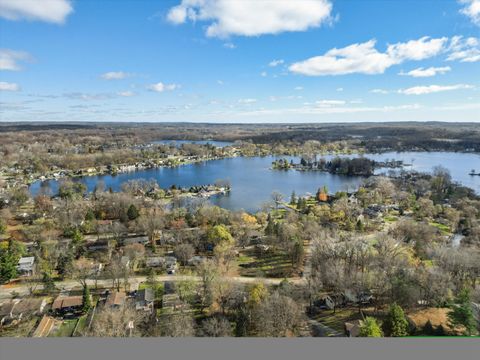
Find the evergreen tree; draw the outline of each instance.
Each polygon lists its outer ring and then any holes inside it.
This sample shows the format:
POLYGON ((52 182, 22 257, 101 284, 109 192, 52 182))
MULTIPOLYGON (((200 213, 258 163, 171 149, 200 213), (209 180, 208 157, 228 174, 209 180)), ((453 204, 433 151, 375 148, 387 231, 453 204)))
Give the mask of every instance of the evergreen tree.
POLYGON ((386 319, 384 323, 384 331, 387 336, 398 337, 408 336, 408 322, 405 316, 403 309, 395 303, 390 306, 389 312, 386 319))
POLYGON ((375 318, 371 317, 367 317, 361 323, 359 336, 362 337, 381 337, 383 336, 382 331, 375 318))
POLYGON ((476 332, 476 322, 473 313, 471 305, 470 293, 467 289, 463 289, 458 295, 455 300, 455 304, 452 304, 450 312, 448 314, 449 321, 452 328, 459 326, 463 326, 465 330, 464 334, 470 336, 476 332))
POLYGON ((17 275, 17 269, 18 257, 9 251, 5 251, 0 257, 0 282, 7 282, 16 277, 17 275))
POLYGON ((85 313, 89 311, 92 305, 91 303, 91 299, 90 292, 88 286, 85 286, 83 290, 83 297, 82 295, 83 303, 83 312, 85 312, 85 313))
POLYGON ((139 212, 135 205, 133 204, 131 204, 128 209, 127 212, 128 219, 131 221, 137 219, 139 216, 139 212))
POLYGON ((54 291, 55 289, 55 284, 50 272, 46 271, 43 273, 42 280, 42 281, 45 292, 50 293, 54 291))
POLYGON ((295 205, 296 203, 296 195, 295 191, 292 191, 290 202, 290 205, 295 205))

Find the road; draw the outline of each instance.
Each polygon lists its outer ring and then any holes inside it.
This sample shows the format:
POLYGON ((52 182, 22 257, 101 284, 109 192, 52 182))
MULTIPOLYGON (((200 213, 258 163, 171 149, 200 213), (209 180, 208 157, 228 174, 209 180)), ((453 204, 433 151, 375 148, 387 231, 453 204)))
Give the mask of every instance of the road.
MULTIPOLYGON (((29 295, 31 284, 21 284, 9 285, 0 285, 0 301, 7 300, 13 297, 12 293, 15 293, 21 296, 29 295)), ((253 277, 248 277, 234 276, 232 277, 225 277, 225 280, 241 284, 249 284, 259 282, 261 282, 267 285, 277 285, 284 279, 277 279, 253 277)), ((201 281, 200 277, 196 276, 176 275, 163 275, 155 277, 159 282, 170 281, 182 281, 186 280, 201 281)), ((63 291, 68 291, 80 285, 76 280, 66 280, 55 282, 57 288, 63 291)), ((129 282, 134 289, 136 285, 146 281, 147 277, 145 276, 129 277, 129 282)), ((99 288, 112 288, 112 279, 100 279, 96 281, 99 288)), ((303 282, 303 279, 295 278, 289 278, 288 280, 293 283, 299 284, 303 282)), ((95 286, 95 279, 89 279, 86 283, 90 286, 95 286)), ((38 284, 35 290, 39 290, 43 288, 42 284, 38 284)))

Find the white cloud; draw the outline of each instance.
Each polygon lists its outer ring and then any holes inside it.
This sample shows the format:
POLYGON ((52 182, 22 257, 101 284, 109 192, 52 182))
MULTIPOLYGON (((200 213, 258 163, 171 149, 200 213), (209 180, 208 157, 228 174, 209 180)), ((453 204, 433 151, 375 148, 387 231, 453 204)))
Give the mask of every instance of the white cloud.
POLYGON ((480 39, 473 37, 464 38, 461 36, 455 36, 451 38, 448 50, 449 50, 449 55, 447 58, 448 61, 473 62, 480 61, 480 39))
POLYGON ((236 45, 230 42, 226 42, 228 43, 224 43, 223 46, 226 48, 231 49, 235 49, 236 47, 236 45))
POLYGON ((329 107, 345 105, 346 103, 346 101, 342 100, 319 100, 315 102, 316 105, 320 107, 329 107))
POLYGON ((457 84, 455 85, 448 85, 444 86, 440 85, 418 86, 413 87, 399 90, 398 92, 402 94, 409 95, 421 95, 440 92, 457 90, 464 89, 471 89, 475 87, 467 84, 457 84))
POLYGON ((180 4, 170 9, 167 16, 168 21, 174 24, 181 24, 187 21, 203 21, 210 22, 206 30, 206 36, 224 38, 231 35, 250 36, 257 36, 265 34, 276 34, 288 31, 304 31, 308 29, 317 27, 330 20, 332 5, 329 0, 305 0, 289 1, 267 0, 258 1, 252 0, 233 1, 229 0, 182 0, 180 4))
POLYGON ((460 3, 464 4, 465 6, 459 11, 463 14, 470 18, 473 23, 479 26, 480 26, 480 0, 460 0, 460 3))
POLYGON ((275 67, 284 63, 284 60, 283 59, 279 59, 277 60, 273 60, 267 65, 271 67, 275 67))
POLYGON ((127 73, 120 71, 117 72, 108 72, 101 75, 101 79, 102 78, 106 80, 115 80, 124 79, 132 75, 127 73))
POLYGON ((242 104, 251 104, 257 102, 257 99, 251 98, 247 98, 243 99, 239 99, 238 102, 242 104))
POLYGON ((20 86, 18 84, 14 83, 4 82, 0 82, 0 91, 18 91, 20 90, 20 86))
POLYGON ((261 77, 267 77, 268 73, 267 75, 267 72, 264 71, 260 73, 261 77))
POLYGON ((443 51, 447 38, 432 39, 428 37, 423 37, 417 40, 412 40, 405 43, 397 43, 392 45, 388 45, 386 52, 379 52, 375 47, 376 41, 373 39, 363 43, 356 43, 340 49, 335 48, 328 51, 323 55, 313 57, 303 61, 295 63, 289 66, 289 70, 295 73, 311 76, 340 75, 357 73, 370 74, 380 74, 384 73, 386 69, 392 66, 408 60, 422 60, 436 55, 443 51))
POLYGON ((31 56, 27 53, 22 51, 18 51, 7 49, 0 49, 0 70, 5 70, 16 71, 21 70, 21 66, 19 64, 20 61, 27 61, 31 59, 31 56))
POLYGON ((389 92, 388 90, 380 89, 374 89, 370 90, 371 93, 378 94, 388 94, 389 92))
POLYGON ((432 77, 437 75, 438 74, 444 74, 452 69, 448 66, 444 67, 436 67, 422 68, 422 67, 414 69, 408 72, 401 72, 398 74, 404 76, 419 77, 432 77))
POLYGON ((0 0, 0 16, 9 20, 20 20, 24 19, 29 20, 38 20, 48 22, 61 24, 64 23, 68 15, 74 11, 70 0, 0 0))
POLYGON ((335 90, 338 92, 342 92, 344 89, 341 87, 340 87, 335 90))
POLYGON ((117 95, 124 97, 131 97, 135 95, 137 95, 132 91, 121 91, 123 92, 118 92, 117 95))
POLYGON ((303 90, 304 88, 302 86, 298 86, 294 88, 294 90, 299 91, 303 90))
POLYGON ((149 85, 147 88, 152 91, 158 92, 171 91, 175 90, 181 87, 177 84, 165 84, 161 82, 157 82, 159 83, 149 85))

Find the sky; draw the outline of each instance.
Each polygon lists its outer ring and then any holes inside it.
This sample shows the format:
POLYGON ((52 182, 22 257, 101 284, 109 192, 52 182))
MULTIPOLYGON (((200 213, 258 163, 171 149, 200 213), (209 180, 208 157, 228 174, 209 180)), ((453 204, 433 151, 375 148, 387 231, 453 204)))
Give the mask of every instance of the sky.
POLYGON ((262 123, 431 121, 480 122, 480 0, 126 0, 0 0, 0 121, 40 121, 197 122, 262 123))

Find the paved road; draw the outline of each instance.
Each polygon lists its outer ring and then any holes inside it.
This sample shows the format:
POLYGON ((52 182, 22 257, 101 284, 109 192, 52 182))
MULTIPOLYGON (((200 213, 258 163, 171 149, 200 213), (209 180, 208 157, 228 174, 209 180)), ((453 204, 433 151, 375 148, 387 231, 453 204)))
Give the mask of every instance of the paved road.
MULTIPOLYGON (((0 285, 0 301, 12 298, 12 291, 22 296, 28 295, 30 285, 19 283, 21 284, 9 285, 0 285)), ((226 277, 225 279, 235 283, 246 284, 261 282, 268 285, 277 285, 284 279, 277 279, 253 277, 247 277, 236 276, 232 277, 226 277)), ((179 281, 186 280, 201 281, 200 277, 196 276, 174 275, 162 275, 155 278, 160 282, 169 281, 179 281)), ((55 284, 57 288, 63 291, 67 291, 80 286, 79 283, 74 280, 57 281, 55 284)), ((108 279, 102 279, 97 281, 98 288, 112 288, 112 280, 108 279)), ((132 285, 138 284, 146 281, 147 277, 145 276, 138 276, 134 277, 130 277, 128 282, 132 285)), ((295 278, 289 278, 288 280, 293 283, 299 284, 303 282, 303 279, 295 278)), ((95 286, 95 280, 90 279, 87 282, 89 286, 95 286)), ((40 283, 36 287, 37 290, 44 288, 40 283)))

